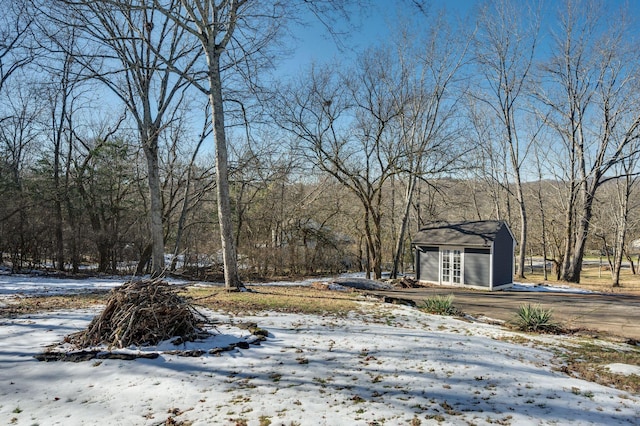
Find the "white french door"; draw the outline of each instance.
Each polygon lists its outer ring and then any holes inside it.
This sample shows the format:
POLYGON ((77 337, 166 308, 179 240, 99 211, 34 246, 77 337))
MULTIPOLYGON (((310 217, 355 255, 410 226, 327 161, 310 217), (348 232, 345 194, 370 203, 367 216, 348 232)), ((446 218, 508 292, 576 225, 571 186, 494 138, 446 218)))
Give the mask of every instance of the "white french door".
POLYGON ((443 249, 441 252, 441 283, 446 284, 462 284, 462 250, 458 249, 443 249))

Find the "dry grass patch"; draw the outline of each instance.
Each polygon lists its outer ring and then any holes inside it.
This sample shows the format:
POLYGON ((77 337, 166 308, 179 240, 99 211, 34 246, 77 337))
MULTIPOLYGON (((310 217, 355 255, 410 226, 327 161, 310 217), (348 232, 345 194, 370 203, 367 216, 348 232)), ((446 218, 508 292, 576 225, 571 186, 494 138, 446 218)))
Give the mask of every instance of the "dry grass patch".
POLYGON ((357 302, 361 296, 355 292, 343 292, 320 290, 304 286, 259 286, 253 288, 248 292, 230 292, 221 287, 188 287, 183 290, 184 296, 193 299, 195 303, 213 310, 219 310, 235 314, 243 314, 264 311, 272 311, 288 313, 315 314, 344 314, 359 309, 357 302))
MULTIPOLYGON (((332 291, 303 286, 260 286, 252 287, 250 292, 230 292, 222 287, 187 286, 180 289, 179 294, 191 300, 198 305, 215 310, 219 310, 235 314, 241 314, 268 310, 272 311, 307 314, 343 314, 360 309, 357 301, 362 300, 362 296, 357 292, 350 292, 332 291)), ((109 291, 97 291, 83 294, 27 297, 19 297, 11 300, 4 306, 0 306, 0 317, 15 317, 40 312, 73 309, 81 309, 106 304, 110 293, 109 291)))
POLYGON ((640 275, 633 275, 630 270, 624 269, 621 271, 619 287, 612 287, 611 280, 611 272, 608 270, 602 270, 597 266, 590 266, 584 268, 581 274, 581 286, 583 285, 588 289, 596 291, 619 293, 640 294, 640 275))
POLYGON ((0 317, 8 318, 35 313, 59 310, 82 309, 104 304, 108 296, 108 291, 98 291, 88 293, 69 295, 36 296, 34 297, 19 297, 9 300, 7 306, 0 306, 0 317))
POLYGON ((640 295, 640 275, 633 275, 629 269, 623 269, 621 272, 620 283, 620 287, 612 287, 611 278, 611 274, 609 270, 602 269, 597 265, 585 265, 582 270, 581 275, 581 282, 578 284, 559 281, 549 272, 547 281, 543 281, 543 274, 541 269, 535 269, 533 273, 527 269, 525 271, 526 279, 520 281, 527 283, 542 283, 550 285, 568 285, 572 287, 598 292, 609 293, 622 293, 640 295))
POLYGON ((591 342, 583 342, 576 346, 563 346, 558 349, 558 356, 563 362, 562 371, 582 379, 638 394, 640 390, 640 375, 624 375, 611 372, 606 366, 610 364, 617 363, 640 366, 640 349, 632 346, 627 347, 613 347, 591 342))

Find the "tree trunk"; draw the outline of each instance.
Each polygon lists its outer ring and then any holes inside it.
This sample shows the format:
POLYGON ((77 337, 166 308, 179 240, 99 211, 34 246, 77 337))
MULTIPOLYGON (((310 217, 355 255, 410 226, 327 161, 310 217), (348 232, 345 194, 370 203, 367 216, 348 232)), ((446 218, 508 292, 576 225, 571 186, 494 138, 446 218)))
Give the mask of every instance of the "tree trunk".
POLYGON ((138 263, 136 270, 136 276, 140 276, 145 274, 147 265, 152 259, 152 244, 148 244, 144 248, 138 263))
POLYGON ((234 237, 230 199, 228 172, 228 158, 224 119, 224 114, 220 65, 220 54, 216 52, 210 52, 207 56, 210 61, 208 73, 210 91, 209 99, 212 110, 212 118, 215 149, 215 157, 217 192, 218 219, 220 228, 225 282, 225 287, 239 289, 244 287, 238 275, 237 257, 234 242, 234 237))
POLYGON ((146 130, 149 134, 143 136, 146 140, 143 145, 145 156, 147 161, 150 202, 149 221, 152 246, 152 266, 151 273, 153 277, 159 277, 164 271, 164 243, 163 224, 162 217, 163 213, 162 198, 160 184, 158 153, 158 137, 157 132, 154 126, 149 125, 146 130))
POLYGON ((612 270, 612 287, 620 287, 620 276, 622 265, 622 261, 624 253, 624 248, 626 240, 628 217, 628 200, 631 189, 628 183, 628 176, 627 179, 627 184, 624 190, 624 194, 619 201, 619 213, 618 222, 614 252, 614 264, 612 270))
POLYGON ((526 206, 525 206, 523 190, 518 172, 516 176, 516 186, 521 228, 519 245, 518 264, 518 271, 517 278, 521 279, 525 279, 524 269, 525 265, 527 242, 527 228, 528 224, 527 221, 526 206))
POLYGON ((625 255, 630 264, 631 271, 632 275, 636 275, 636 269, 634 261, 632 257, 628 254, 626 250, 624 251, 625 255))
POLYGON ((55 258, 56 256, 55 268, 59 271, 64 271, 65 269, 64 247, 63 220, 62 204, 63 192, 60 181, 60 141, 56 141, 54 149, 54 176, 55 198, 54 204, 55 218, 55 258))
POLYGON ((576 234, 575 243, 572 257, 568 263, 569 268, 565 272, 563 279, 566 281, 573 283, 579 283, 580 281, 582 266, 582 262, 586 246, 590 223, 592 217, 593 195, 593 191, 588 191, 584 196, 581 214, 581 219, 576 234))
MULTIPOLYGON (((71 230, 70 235, 70 256, 72 271, 75 274, 79 272, 79 265, 80 261, 79 257, 78 243, 80 236, 76 211, 72 201, 69 189, 71 178, 71 168, 67 166, 65 173, 65 188, 67 189, 64 193, 64 198, 69 220, 69 225, 71 230)), ((71 162, 73 151, 73 144, 69 142, 66 157, 67 164, 71 164, 71 162)))
POLYGON ((110 262, 110 245, 111 245, 108 241, 103 235, 99 235, 97 243, 98 255, 98 273, 104 273, 109 270, 110 262))
POLYGON ((191 183, 192 172, 193 162, 192 162, 187 173, 187 177, 185 187, 183 202, 179 219, 177 225, 175 247, 174 245, 173 255, 170 267, 170 271, 175 271, 176 267, 182 239, 182 237, 185 225, 189 202, 190 202, 190 198, 189 194, 191 183))
POLYGON ((405 196, 405 205, 402 218, 400 230, 395 250, 394 259, 390 277, 393 279, 397 278, 399 265, 403 250, 403 243, 408 221, 415 185, 417 178, 416 176, 410 176, 410 181, 405 196))
POLYGON ((538 204, 541 221, 541 232, 543 267, 543 277, 544 281, 548 281, 547 256, 547 250, 546 227, 546 221, 543 202, 542 197, 542 189, 541 184, 542 178, 542 174, 540 170, 540 166, 539 157, 537 157, 538 164, 539 179, 537 191, 538 204))
POLYGON ((569 272, 571 261, 574 255, 573 251, 574 245, 574 228, 575 196, 575 188, 572 181, 569 192, 569 198, 565 214, 565 234, 564 249, 562 257, 562 265, 560 266, 558 279, 568 280, 567 279, 569 272))
POLYGON ((373 279, 380 279, 382 276, 382 247, 380 235, 380 216, 373 212, 370 204, 369 206, 365 206, 365 231, 367 254, 367 259, 366 278, 371 279, 373 274, 373 279))
POLYGON ((374 225, 375 229, 374 238, 374 249, 373 264, 374 276, 376 280, 382 279, 382 252, 381 229, 381 218, 379 214, 374 214, 374 225))

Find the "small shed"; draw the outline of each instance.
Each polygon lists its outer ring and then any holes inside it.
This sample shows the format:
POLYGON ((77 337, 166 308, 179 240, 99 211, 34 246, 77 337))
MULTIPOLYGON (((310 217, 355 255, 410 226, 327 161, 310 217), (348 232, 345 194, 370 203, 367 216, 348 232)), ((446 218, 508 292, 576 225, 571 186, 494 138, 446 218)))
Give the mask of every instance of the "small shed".
POLYGON ((413 241, 415 249, 415 266, 416 280, 423 282, 444 285, 462 286, 487 290, 498 290, 513 286, 515 238, 505 221, 499 220, 481 221, 447 222, 442 221, 429 223, 418 232, 413 241))

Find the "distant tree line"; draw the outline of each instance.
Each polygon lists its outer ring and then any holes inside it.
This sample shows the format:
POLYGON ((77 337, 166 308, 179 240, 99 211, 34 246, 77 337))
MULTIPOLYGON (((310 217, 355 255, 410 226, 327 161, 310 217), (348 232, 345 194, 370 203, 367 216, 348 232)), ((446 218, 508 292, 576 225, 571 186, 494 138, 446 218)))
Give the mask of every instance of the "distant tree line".
MULTIPOLYGON (((516 275, 525 278, 531 256, 542 256, 554 265, 555 278, 579 283, 584 256, 594 252, 606 256, 614 285, 618 285, 624 259, 636 268, 630 242, 640 237, 638 175, 640 124, 640 55, 633 14, 623 5, 616 9, 596 1, 564 1, 539 9, 540 2, 483 1, 467 16, 457 16, 419 2, 398 3, 389 36, 349 55, 356 59, 312 65, 290 79, 277 74, 277 62, 286 56, 286 33, 308 18, 357 16, 367 2, 261 2, 253 0, 0 0, 0 245, 0 263, 14 272, 38 267, 77 273, 84 271, 162 274, 167 271, 223 277, 229 286, 239 286, 242 279, 364 271, 374 278, 413 270, 412 236, 427 220, 505 219, 518 239, 516 275)), ((332 26, 328 33, 347 48, 351 39, 332 26)))

